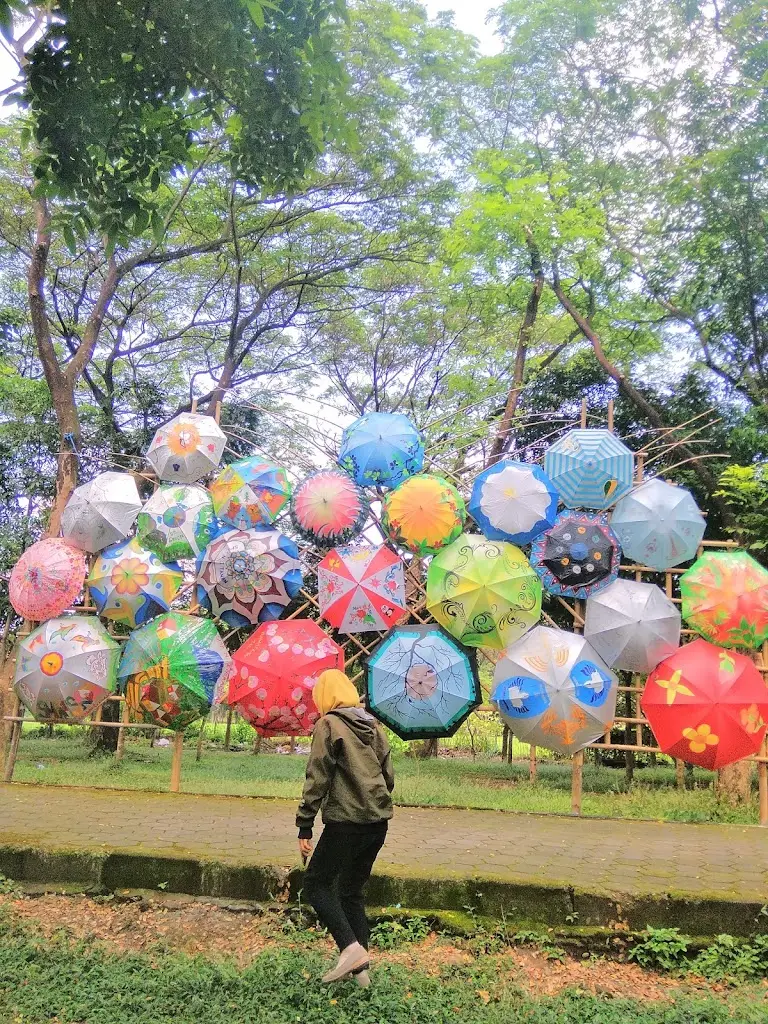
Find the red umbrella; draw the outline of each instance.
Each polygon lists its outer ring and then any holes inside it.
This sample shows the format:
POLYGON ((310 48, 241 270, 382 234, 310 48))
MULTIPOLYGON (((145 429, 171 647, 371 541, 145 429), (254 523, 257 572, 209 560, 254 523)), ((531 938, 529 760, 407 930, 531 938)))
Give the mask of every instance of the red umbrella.
POLYGON ((719 648, 701 638, 681 648, 657 666, 648 678, 641 701, 641 706, 664 753, 708 769, 716 769, 758 752, 765 734, 768 720, 768 689, 754 663, 746 656, 719 648))
POLYGON ((312 698, 312 689, 320 673, 328 669, 344 669, 344 651, 311 619, 294 619, 262 624, 234 654, 229 686, 228 702, 262 735, 309 735, 319 715, 312 698))

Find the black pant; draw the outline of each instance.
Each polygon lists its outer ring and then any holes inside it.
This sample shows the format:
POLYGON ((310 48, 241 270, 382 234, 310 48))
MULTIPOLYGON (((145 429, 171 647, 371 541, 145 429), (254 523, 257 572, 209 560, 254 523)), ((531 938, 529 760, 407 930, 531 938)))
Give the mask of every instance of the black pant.
POLYGON ((341 950, 356 941, 368 949, 369 930, 362 891, 370 876, 374 862, 386 839, 387 827, 386 822, 365 826, 326 825, 311 859, 304 879, 304 895, 341 950))

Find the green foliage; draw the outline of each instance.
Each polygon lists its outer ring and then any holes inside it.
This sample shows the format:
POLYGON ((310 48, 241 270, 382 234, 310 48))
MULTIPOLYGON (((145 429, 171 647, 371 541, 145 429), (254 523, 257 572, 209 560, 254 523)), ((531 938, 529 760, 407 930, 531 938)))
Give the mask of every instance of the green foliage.
POLYGON ((418 915, 388 915, 378 919, 371 929, 370 938, 373 945, 381 949, 392 949, 407 943, 422 942, 429 934, 431 930, 428 920, 418 915))
POLYGON ((658 928, 648 927, 640 940, 629 952, 629 959, 636 961, 643 967, 668 971, 680 970, 686 965, 690 944, 689 937, 682 935, 678 928, 658 928))
POLYGON ((733 510, 736 520, 736 525, 733 531, 744 546, 759 554, 768 549, 768 462, 749 466, 731 465, 722 474, 719 481, 720 489, 718 493, 724 497, 733 510))
POLYGON ((730 981, 768 976, 768 935, 760 935, 749 941, 740 940, 728 935, 718 935, 712 943, 698 954, 690 963, 690 971, 714 981, 730 981))

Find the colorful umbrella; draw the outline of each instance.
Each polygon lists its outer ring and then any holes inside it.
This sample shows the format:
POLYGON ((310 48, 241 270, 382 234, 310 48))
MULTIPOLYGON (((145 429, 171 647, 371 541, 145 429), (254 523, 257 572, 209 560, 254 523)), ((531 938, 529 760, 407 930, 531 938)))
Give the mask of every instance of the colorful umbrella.
POLYGON ((14 683, 17 696, 38 721, 80 721, 98 708, 115 689, 120 648, 95 617, 69 616, 48 620, 19 644, 14 683))
POLYGON ((253 530, 241 531, 226 529, 219 533, 197 560, 197 593, 200 604, 234 628, 278 618, 301 588, 303 580, 296 544, 277 530, 253 530))
POLYGON ((768 691, 760 673, 747 656, 721 649, 700 638, 681 648, 657 667, 648 678, 641 700, 641 707, 650 724, 659 746, 668 755, 708 769, 716 769, 759 752, 768 722, 768 691))
POLYGON ((299 534, 311 543, 320 546, 330 546, 351 540, 363 530, 369 513, 369 503, 364 492, 349 475, 337 469, 324 469, 311 474, 298 485, 294 493, 291 508, 292 521, 299 534))
POLYGON ((573 754, 599 739, 610 729, 614 718, 619 681, 584 637, 541 625, 531 631, 509 649, 496 666, 492 699, 505 723, 520 740, 564 754, 573 754))
POLYGON ((382 503, 383 526, 394 543, 421 556, 435 553, 453 541, 461 534, 466 517, 465 505, 456 488, 441 476, 428 474, 418 474, 407 479, 387 494, 382 503))
POLYGON ((332 626, 347 634, 371 631, 386 631, 407 612, 406 604, 403 565, 399 557, 385 546, 371 546, 339 547, 328 553, 318 566, 318 598, 321 614, 332 626))
POLYGON ((181 559, 195 558, 207 545, 216 531, 216 521, 212 502, 208 491, 201 486, 170 484, 160 487, 145 504, 137 519, 137 538, 162 561, 175 561, 181 559))
POLYGON ((485 646, 502 649, 517 639, 537 622, 541 613, 541 583, 522 551, 508 543, 492 541, 478 535, 464 534, 432 559, 427 572, 427 606, 434 618, 462 643, 469 646, 485 646))
POLYGON ((494 540, 503 540, 518 544, 527 544, 542 532, 553 525, 557 514, 558 494, 552 482, 539 466, 506 459, 483 471, 475 479, 469 504, 469 512, 485 536, 494 540))
POLYGON ((683 617, 691 627, 707 639, 724 647, 742 646, 756 648, 768 639, 768 571, 744 551, 726 552, 706 552, 680 578, 683 617))
POLYGON ((189 484, 194 483, 217 469, 225 447, 226 436, 214 419, 209 416, 189 412, 180 414, 164 426, 158 429, 147 451, 146 458, 161 480, 189 484))
POLYGON ((641 485, 619 501, 611 516, 611 525, 620 542, 625 555, 640 564, 661 570, 673 567, 694 557, 705 531, 705 520, 689 490, 654 479, 641 485))
POLYGON ((369 711, 404 740, 446 737, 453 735, 470 714, 481 702, 481 691, 474 654, 463 650, 440 626, 429 625, 413 626, 396 627, 379 645, 368 660, 367 675, 367 703, 369 711))
POLYGON ((257 456, 242 459, 225 467, 210 484, 210 490, 217 517, 238 529, 244 530, 261 526, 270 526, 289 501, 291 494, 291 486, 284 468, 257 456))
POLYGON ((633 453, 608 429, 573 429, 552 445, 544 455, 544 468, 566 506, 605 510, 631 489, 634 471, 633 453))
POLYGON ((177 566, 171 567, 160 561, 155 554, 143 547, 136 537, 106 548, 96 560, 88 578, 88 586, 99 615, 109 620, 135 628, 167 610, 176 596, 183 581, 183 575, 177 566))
POLYGON ((131 530, 141 508, 141 501, 134 478, 129 474, 109 471, 100 474, 91 481, 75 488, 62 514, 62 532, 64 540, 79 549, 94 553, 127 537, 131 530))
POLYGON ((407 477, 422 470, 424 458, 423 442, 419 433, 407 417, 401 414, 369 413, 356 420, 344 430, 338 464, 352 476, 360 486, 394 488, 407 477))
POLYGON ((582 599, 588 598, 614 581, 619 573, 620 546, 604 515, 564 511, 558 515, 555 525, 535 539, 531 551, 531 564, 540 577, 547 591, 560 596, 582 599))
POLYGON ((191 722, 208 714, 212 704, 221 700, 232 660, 212 621, 182 612, 171 612, 157 617, 133 632, 125 645, 118 672, 118 676, 129 707, 147 723, 182 732, 191 722))
POLYGON ((344 669, 344 651, 311 619, 294 619, 283 622, 262 624, 234 654, 229 686, 228 702, 262 735, 309 735, 319 715, 312 699, 312 690, 320 673, 328 669, 344 669))
POLYGON ((617 579, 587 601, 584 635, 602 658, 614 668, 634 672, 648 673, 661 661, 670 656, 680 645, 681 615, 673 603, 656 585, 621 579, 617 579))
POLYGON ((61 614, 75 601, 83 588, 86 572, 86 563, 82 552, 59 538, 46 538, 32 545, 21 557, 12 570, 9 583, 9 599, 17 614, 32 621, 42 621, 61 614))

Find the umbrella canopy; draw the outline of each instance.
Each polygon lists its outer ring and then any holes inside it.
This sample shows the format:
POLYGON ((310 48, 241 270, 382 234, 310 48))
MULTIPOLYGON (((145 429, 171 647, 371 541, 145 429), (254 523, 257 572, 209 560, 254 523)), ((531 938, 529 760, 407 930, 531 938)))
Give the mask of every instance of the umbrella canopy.
POLYGON ((344 669, 344 652, 314 621, 307 619, 294 619, 283 622, 262 624, 234 654, 229 686, 228 702, 262 735, 308 735, 320 716, 312 699, 312 690, 320 674, 327 669, 344 669))
POLYGON ((9 583, 9 599, 17 614, 32 621, 42 621, 61 614, 74 602, 82 590, 86 573, 86 563, 82 552, 59 538, 46 538, 32 545, 21 557, 12 570, 9 583))
POLYGON ((231 626, 238 627, 278 618, 302 586, 303 579, 296 544, 277 530, 239 530, 224 529, 208 546, 197 560, 197 593, 200 604, 231 626))
POLYGON ((142 505, 134 478, 129 474, 109 471, 100 474, 91 481, 75 488, 62 514, 62 533, 64 540, 76 548, 93 553, 126 538, 131 531, 142 505))
POLYGON ((435 553, 453 541, 461 534, 466 517, 465 505, 456 488, 441 476, 430 474, 418 474, 407 479, 387 494, 382 503, 383 525, 393 542, 421 556, 435 553))
POLYGON ((88 587, 99 615, 109 620, 134 628, 143 624, 169 608, 183 581, 183 575, 177 566, 171 567, 160 561, 155 554, 143 547, 136 537, 106 548, 96 560, 88 578, 88 587))
POLYGON ((611 516, 611 525, 626 555, 637 563, 661 570, 673 567, 694 557, 705 531, 705 521, 691 493, 685 488, 675 486, 654 478, 641 485, 619 501, 611 516))
POLYGON ((558 494, 551 480, 539 466, 505 459, 483 471, 475 479, 469 504, 469 512, 485 536, 494 540, 503 540, 522 545, 530 542, 543 531, 554 524, 557 514, 558 494))
POLYGON ((756 648, 768 639, 768 571, 744 551, 726 552, 706 552, 680 578, 683 617, 689 625, 708 640, 725 647, 742 647, 756 648))
POLYGON ((634 471, 633 453, 608 429, 573 429, 552 445, 545 454, 544 467, 565 505, 573 508, 606 509, 628 492, 632 486, 634 471))
POLYGON ((680 612, 670 599, 655 585, 623 579, 617 579, 587 601, 584 636, 609 666, 626 671, 648 673, 679 647, 681 628, 680 612))
POLYGON ((438 625, 396 627, 379 645, 368 660, 367 673, 367 706, 374 715, 404 740, 447 737, 453 735, 469 715, 481 702, 481 691, 474 654, 464 650, 438 625))
POLYGON ((69 616, 51 619, 39 627, 19 644, 14 683, 16 695, 38 721, 79 721, 97 709, 116 688, 116 676, 120 652, 119 644, 110 637, 100 622, 93 616, 69 616))
POLYGON ((240 530, 271 525, 288 502, 291 495, 291 486, 284 468, 258 456, 254 456, 236 461, 225 467, 209 485, 215 511, 218 518, 240 530))
POLYGON ((185 411, 156 431, 145 457, 161 480, 189 484, 194 483, 217 469, 225 447, 226 436, 213 417, 185 411))
POLYGON ((341 546, 328 553, 318 566, 318 599, 322 616, 333 626, 345 634, 388 630, 406 611, 406 603, 403 564, 399 557, 386 546, 341 546))
POLYGON ((540 577, 547 591, 554 594, 571 598, 586 599, 611 583, 617 577, 620 563, 620 549, 618 541, 603 515, 564 511, 558 515, 555 525, 535 539, 531 551, 531 564, 540 577))
POLYGON ((351 475, 360 486, 394 488, 407 477, 422 470, 424 458, 423 442, 419 433, 407 417, 401 414, 369 413, 356 420, 344 430, 338 462, 341 467, 351 475))
POLYGON ((318 546, 330 546, 352 540, 363 530, 369 513, 369 504, 365 493, 348 474, 336 469, 323 469, 307 476, 296 488, 291 505, 291 515, 294 526, 303 538, 318 546))
POLYGON ((171 612, 157 617, 134 631, 125 645, 119 667, 118 676, 129 707, 147 723, 182 732, 191 722, 208 714, 212 704, 220 700, 232 661, 212 621, 182 612, 171 612))
POLYGON ((462 643, 469 646, 485 646, 502 649, 517 639, 537 622, 541 613, 542 585, 522 551, 508 543, 488 540, 478 535, 464 534, 432 559, 427 572, 427 607, 434 618, 462 643))
POLYGON ((700 638, 681 648, 657 667, 648 678, 641 700, 642 711, 648 719, 659 746, 667 755, 710 769, 716 769, 759 752, 768 722, 768 691, 760 673, 747 656, 721 649, 700 638))
POLYGON ((539 625, 510 648, 496 666, 492 699, 505 723, 520 740, 551 749, 562 754, 573 754, 599 739, 611 727, 615 714, 618 680, 585 638, 565 631, 539 625))
POLYGON ((208 491, 201 486, 168 484, 160 487, 145 504, 137 519, 137 538, 162 561, 175 561, 180 559, 195 558, 207 546, 216 530, 216 521, 212 502, 208 491))

